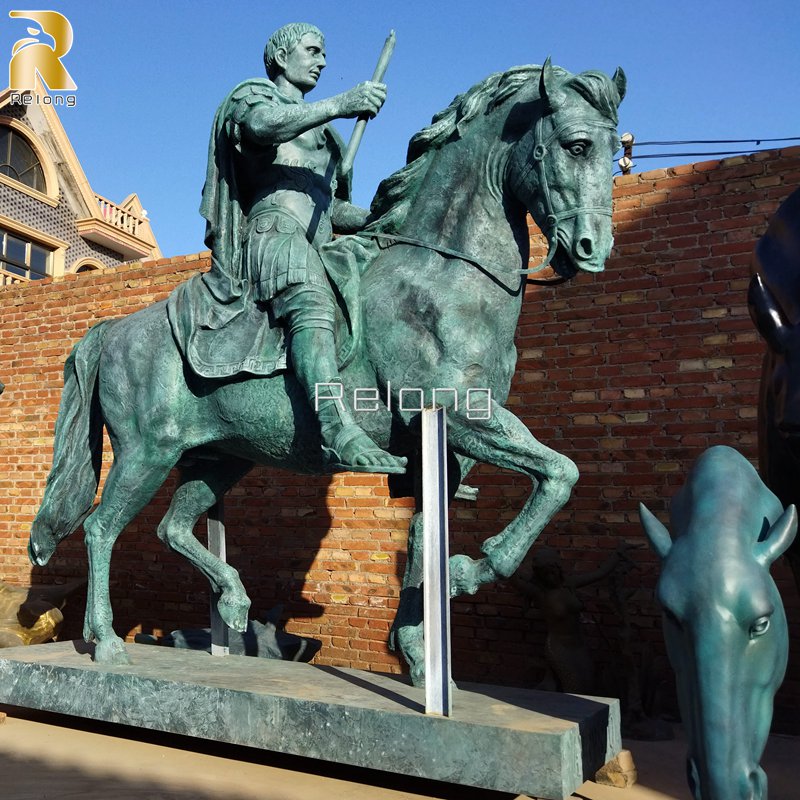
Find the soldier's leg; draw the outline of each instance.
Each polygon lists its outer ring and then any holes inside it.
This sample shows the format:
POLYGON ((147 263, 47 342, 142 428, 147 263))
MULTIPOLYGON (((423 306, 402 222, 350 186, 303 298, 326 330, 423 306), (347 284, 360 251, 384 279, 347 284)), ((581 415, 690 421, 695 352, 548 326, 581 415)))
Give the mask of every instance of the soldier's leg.
POLYGON ((406 459, 394 456, 378 447, 356 423, 349 407, 339 398, 318 398, 317 385, 342 383, 338 373, 334 333, 334 297, 329 287, 307 283, 289 287, 272 303, 277 316, 283 317, 289 344, 289 354, 294 372, 319 418, 322 438, 331 469, 378 472, 405 472, 406 459))

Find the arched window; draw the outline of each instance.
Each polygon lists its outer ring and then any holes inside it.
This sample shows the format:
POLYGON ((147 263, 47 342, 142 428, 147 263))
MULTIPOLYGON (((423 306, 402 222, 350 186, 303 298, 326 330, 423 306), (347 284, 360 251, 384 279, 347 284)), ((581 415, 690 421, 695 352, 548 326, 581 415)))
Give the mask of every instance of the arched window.
POLYGON ((16 131, 6 126, 0 126, 0 173, 20 182, 40 192, 45 192, 46 188, 43 168, 32 148, 24 138, 16 131))

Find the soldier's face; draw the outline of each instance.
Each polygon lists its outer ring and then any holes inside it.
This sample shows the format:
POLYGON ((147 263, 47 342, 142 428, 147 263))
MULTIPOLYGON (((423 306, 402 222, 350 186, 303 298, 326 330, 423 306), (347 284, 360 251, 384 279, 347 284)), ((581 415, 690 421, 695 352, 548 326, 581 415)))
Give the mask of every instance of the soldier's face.
POLYGON ((316 86, 319 77, 326 64, 324 44, 314 33, 306 33, 286 57, 283 71, 285 79, 298 88, 305 94, 316 86))

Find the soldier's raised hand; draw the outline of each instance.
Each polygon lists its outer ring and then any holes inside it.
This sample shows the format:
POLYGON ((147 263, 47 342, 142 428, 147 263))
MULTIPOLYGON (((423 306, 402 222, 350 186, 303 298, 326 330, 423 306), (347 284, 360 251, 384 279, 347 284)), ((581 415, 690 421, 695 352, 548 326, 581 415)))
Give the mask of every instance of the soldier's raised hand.
POLYGON ((352 89, 338 96, 340 107, 339 117, 350 118, 366 115, 371 118, 377 114, 385 101, 387 92, 386 84, 370 81, 366 81, 359 84, 352 89))

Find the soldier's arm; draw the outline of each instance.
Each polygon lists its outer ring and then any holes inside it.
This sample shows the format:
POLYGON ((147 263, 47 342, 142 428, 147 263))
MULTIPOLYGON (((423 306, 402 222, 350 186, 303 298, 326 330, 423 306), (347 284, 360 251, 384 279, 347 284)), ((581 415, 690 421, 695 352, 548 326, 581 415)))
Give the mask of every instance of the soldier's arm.
POLYGON ((375 116, 382 106, 386 96, 386 85, 377 82, 367 81, 341 94, 312 103, 300 103, 280 106, 270 103, 265 103, 252 106, 242 122, 242 129, 245 135, 257 144, 278 144, 290 141, 305 132, 338 118, 353 118, 364 114, 375 116))
POLYGON ((345 234, 355 233, 361 230, 366 226, 369 215, 369 210, 353 204, 347 201, 334 198, 331 211, 331 221, 334 232, 345 234))

